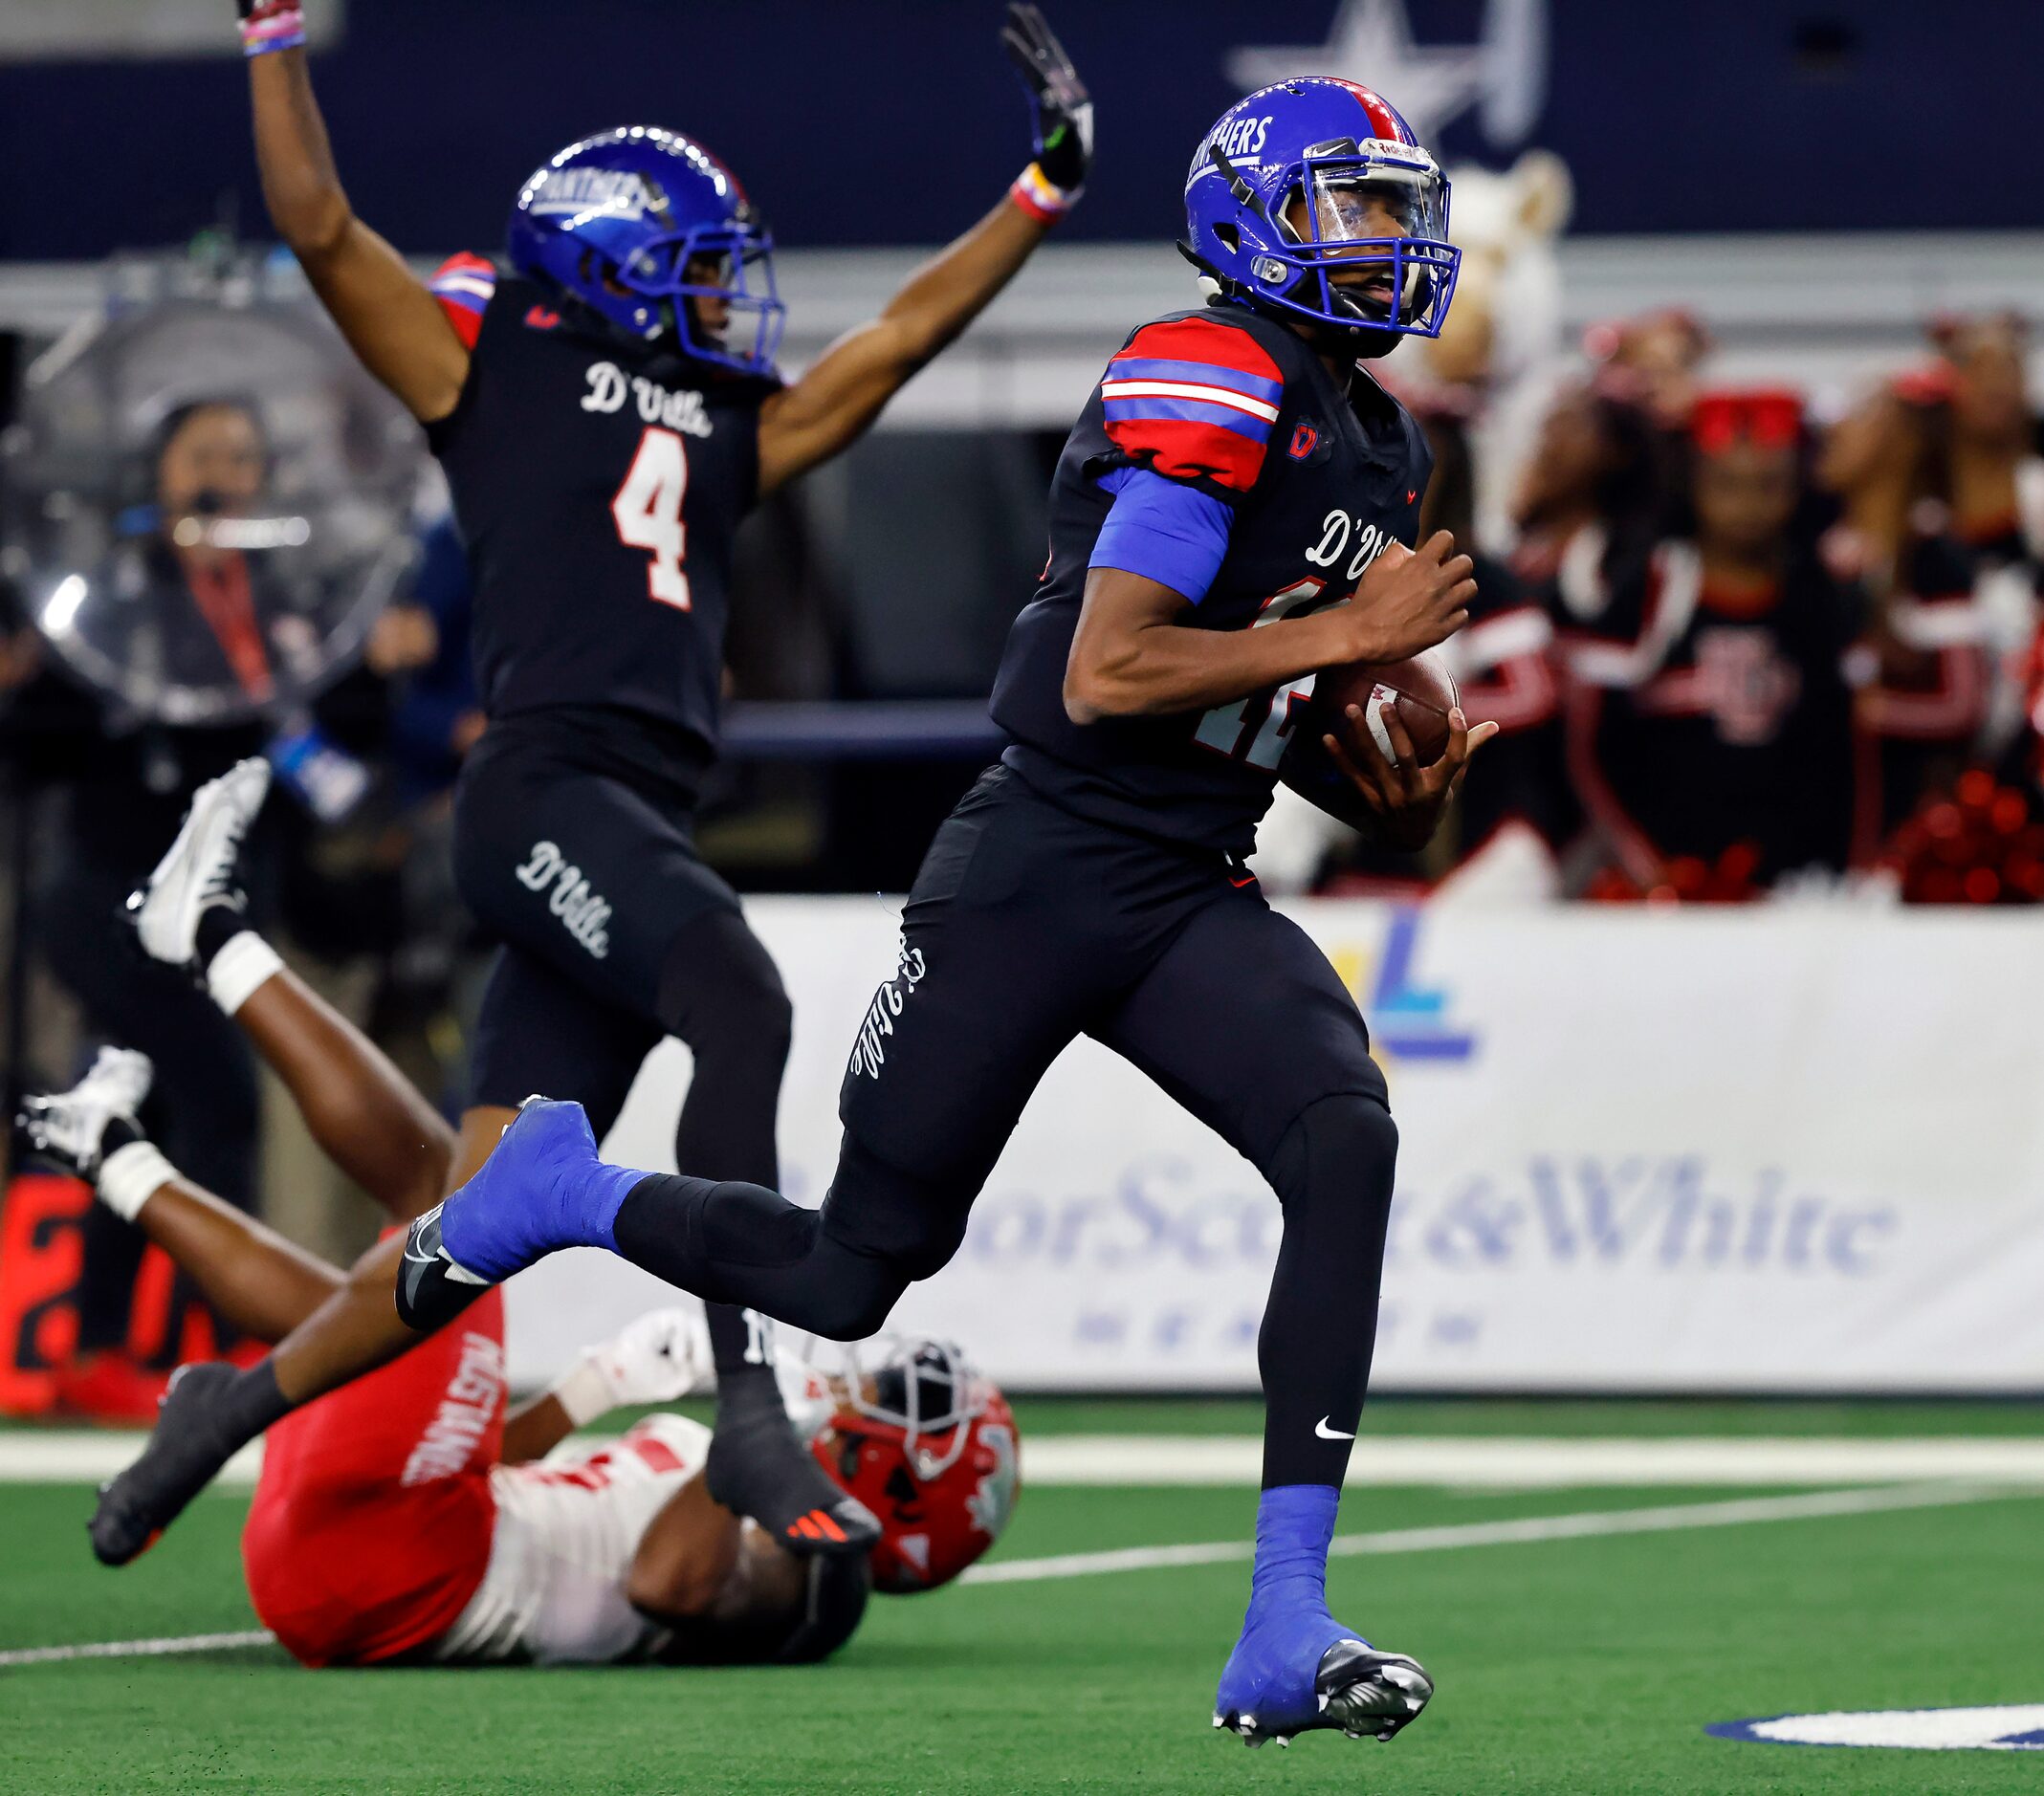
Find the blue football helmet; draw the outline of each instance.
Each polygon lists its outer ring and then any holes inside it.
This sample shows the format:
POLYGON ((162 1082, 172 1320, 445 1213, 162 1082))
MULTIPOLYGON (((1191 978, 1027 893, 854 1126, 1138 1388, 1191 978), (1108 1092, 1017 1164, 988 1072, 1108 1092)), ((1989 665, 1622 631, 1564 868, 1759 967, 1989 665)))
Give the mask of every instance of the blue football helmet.
POLYGON ((1251 93, 1223 115, 1197 148, 1185 187, 1188 237, 1182 248, 1221 296, 1280 318, 1302 318, 1343 336, 1346 346, 1361 358, 1385 354, 1402 335, 1438 337, 1452 296, 1462 252, 1447 241, 1450 184, 1396 110, 1369 89, 1346 80, 1318 77, 1293 79, 1251 93))
POLYGON ((772 272, 772 240, 733 172, 696 142, 661 128, 633 126, 591 137, 563 149, 532 176, 518 194, 507 233, 507 254, 519 273, 558 287, 631 338, 650 341, 669 339, 685 354, 749 375, 770 375, 785 318, 772 272))

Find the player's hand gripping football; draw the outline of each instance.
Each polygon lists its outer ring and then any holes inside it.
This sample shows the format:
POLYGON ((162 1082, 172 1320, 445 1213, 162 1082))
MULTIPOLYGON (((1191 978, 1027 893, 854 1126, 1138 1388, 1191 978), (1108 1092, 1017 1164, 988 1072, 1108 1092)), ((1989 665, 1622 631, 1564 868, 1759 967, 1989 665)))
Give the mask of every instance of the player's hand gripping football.
POLYGON ((1470 557, 1456 552, 1451 534, 1440 530, 1412 551, 1396 542, 1377 556, 1362 579, 1353 601, 1327 614, 1348 640, 1342 661, 1379 664, 1401 660, 1445 641, 1468 621, 1467 606, 1477 592, 1470 557))
POLYGON ((1034 4, 1010 3, 1001 34, 1001 43, 1021 75, 1034 109, 1036 164, 1046 182, 1069 198, 1084 186, 1093 150, 1093 104, 1070 59, 1034 4))
POLYGON ((1377 720, 1393 752, 1387 757, 1360 705, 1346 707, 1348 743, 1333 732, 1324 735, 1321 742, 1333 763, 1355 789, 1375 821, 1374 834, 1383 846, 1409 852, 1422 847, 1433 836, 1466 774, 1468 763, 1477 749, 1498 733, 1499 725, 1486 721, 1470 728, 1460 707, 1449 712, 1450 739, 1439 759, 1423 766, 1391 700, 1377 707, 1377 720))

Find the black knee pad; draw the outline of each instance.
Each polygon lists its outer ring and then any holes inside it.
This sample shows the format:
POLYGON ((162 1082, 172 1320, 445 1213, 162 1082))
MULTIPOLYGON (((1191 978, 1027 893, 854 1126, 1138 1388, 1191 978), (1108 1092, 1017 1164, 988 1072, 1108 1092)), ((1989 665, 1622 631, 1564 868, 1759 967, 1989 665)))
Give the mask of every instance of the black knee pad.
POLYGON ((1301 1112, 1284 1135, 1265 1173, 1284 1204, 1328 1197, 1369 1195, 1383 1204, 1389 1201, 1399 1138, 1397 1128, 1386 1106, 1375 1096, 1341 1093, 1320 1099, 1301 1112))
POLYGON ((840 1163, 823 1212, 824 1233, 853 1252, 879 1258, 901 1269, 906 1281, 929 1278, 948 1264, 964 1238, 975 1184, 961 1196, 959 1187, 914 1177, 876 1156, 847 1134, 842 1144, 840 1163))
POLYGON ((715 909, 690 922, 676 936, 662 970, 655 1004, 661 1024, 696 1051, 737 1052, 784 1061, 792 1032, 792 1007, 779 972, 768 952, 737 911, 715 909))
POLYGON ((857 1264, 843 1264, 824 1294, 812 1298, 804 1309, 802 1320, 810 1331, 835 1342, 857 1342, 881 1331, 910 1281, 906 1274, 883 1261, 868 1259, 857 1264))

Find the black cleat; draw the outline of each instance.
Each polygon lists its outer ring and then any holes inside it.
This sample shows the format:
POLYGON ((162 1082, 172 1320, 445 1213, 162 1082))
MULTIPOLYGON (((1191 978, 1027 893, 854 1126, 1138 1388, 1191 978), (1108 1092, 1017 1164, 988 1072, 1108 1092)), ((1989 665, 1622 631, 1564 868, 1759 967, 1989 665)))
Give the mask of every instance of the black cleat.
POLYGON ((105 1566, 124 1566, 147 1548, 216 1475, 245 1441, 236 1437, 218 1412, 217 1398, 241 1376, 234 1366, 218 1361, 179 1368, 161 1401, 157 1422, 143 1452, 129 1467, 99 1488, 98 1506, 88 1525, 95 1556, 105 1566))
POLYGON ((1331 1646, 1323 1657, 1315 1679, 1316 1694, 1325 1701, 1323 1725, 1339 1727, 1351 1737, 1387 1741, 1418 1717, 1434 1694, 1432 1680, 1417 1661, 1404 1654, 1383 1653, 1352 1640, 1331 1646))
POLYGON ((880 1524, 869 1509, 836 1484, 798 1436, 773 1389, 771 1402, 722 1399, 705 1470, 707 1487, 714 1500, 736 1513, 753 1519, 788 1551, 800 1557, 865 1555, 880 1538, 880 1524))
POLYGON ((451 1323, 492 1285, 490 1281, 461 1266, 447 1251, 442 1241, 442 1205, 438 1205, 410 1223, 398 1272, 395 1297, 398 1313, 407 1326, 428 1334, 451 1323))
POLYGON ((1301 1732, 1337 1728, 1350 1738, 1390 1741, 1423 1711, 1435 1692, 1431 1677, 1416 1660, 1403 1654, 1381 1652, 1356 1638, 1347 1638, 1334 1642, 1321 1654, 1314 1677, 1311 1712, 1289 1712, 1282 1699, 1264 1700, 1256 1710, 1224 1703, 1214 1711, 1213 1727, 1239 1735, 1252 1750, 1274 1741, 1284 1748, 1301 1732))

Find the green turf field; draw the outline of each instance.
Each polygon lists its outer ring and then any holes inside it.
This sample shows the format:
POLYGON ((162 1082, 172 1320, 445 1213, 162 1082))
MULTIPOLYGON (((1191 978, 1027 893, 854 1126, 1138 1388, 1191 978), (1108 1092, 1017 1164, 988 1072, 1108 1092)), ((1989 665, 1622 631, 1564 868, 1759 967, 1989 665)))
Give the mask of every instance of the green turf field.
MULTIPOLYGON (((9 1791, 1118 1791, 1704 1792, 2036 1790, 2044 1765, 2021 1753, 1823 1750, 1706 1739, 1705 1723, 1787 1711, 2044 1702, 2044 1495, 1963 1493, 1963 1502, 1918 1484, 1907 1508, 1608 1536, 1386 1550, 1335 1563, 1335 1610, 1381 1641, 1422 1657, 1440 1685, 1430 1713, 1390 1746, 1322 1735, 1254 1754, 1209 1730, 1206 1708, 1247 1587, 1238 1563, 978 1585, 875 1604, 862 1634, 831 1666, 804 1670, 303 1673, 267 1646, 174 1657, 87 1660, 0 1670, 0 1765, 9 1791)), ((237 1572, 236 1532, 245 1494, 210 1495, 135 1568, 106 1573, 86 1555, 81 1486, 0 1486, 0 1650, 253 1629, 237 1572)), ((2031 1409, 1380 1405, 1380 1431, 1538 1435, 2044 1433, 2031 1409)), ((1029 1489, 997 1561, 1245 1537, 1255 1506, 1252 1489, 1029 1489)), ((1344 1507, 1344 1534, 1737 1502, 1742 1490, 1602 1487, 1585 1490, 1352 1489, 1344 1507)), ((1177 1434, 1242 1430, 1243 1408, 1084 1406, 1025 1408, 1024 1437, 1066 1428, 1177 1434)))

